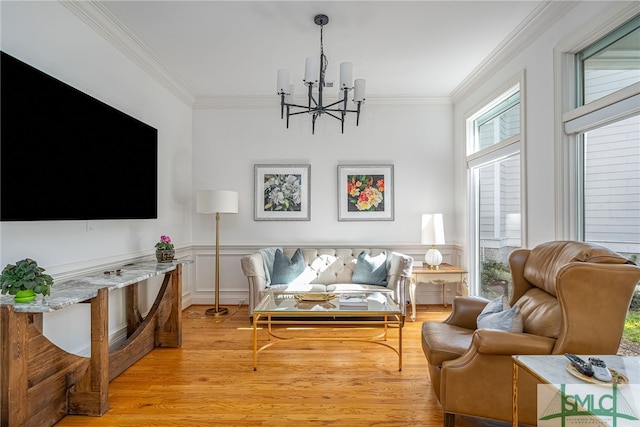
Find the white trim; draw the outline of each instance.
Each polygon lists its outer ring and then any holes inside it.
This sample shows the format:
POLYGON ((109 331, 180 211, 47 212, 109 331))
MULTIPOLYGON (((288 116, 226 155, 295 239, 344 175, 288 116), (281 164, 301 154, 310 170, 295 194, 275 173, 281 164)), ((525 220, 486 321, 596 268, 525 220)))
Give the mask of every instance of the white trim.
POLYGON ((109 12, 105 6, 95 0, 79 1, 72 1, 58 0, 59 3, 65 7, 127 57, 188 106, 192 108, 194 101, 194 96, 187 86, 168 70, 151 51, 128 28, 109 12))
POLYGON ((527 18, 520 23, 518 27, 507 36, 504 41, 489 54, 486 59, 469 74, 458 87, 452 91, 453 104, 465 99, 481 88, 484 83, 512 60, 516 56, 537 39, 548 29, 578 4, 578 2, 568 1, 545 1, 540 4, 527 18))
POLYGON ((569 135, 585 132, 629 117, 640 113, 640 82, 638 82, 611 94, 565 113, 562 118, 564 125, 565 133, 569 135))
MULTIPOLYGON (((253 96, 222 96, 200 97, 196 98, 194 102, 193 108, 198 110, 217 109, 280 109, 280 98, 275 95, 255 95, 253 96)), ((433 105, 452 105, 452 98, 448 96, 430 96, 408 95, 395 94, 397 95, 368 95, 363 107, 363 109, 370 108, 379 108, 383 107, 394 108, 409 108, 418 106, 433 105)), ((306 97, 298 96, 295 101, 298 105, 306 105, 306 97)), ((329 96, 325 101, 330 102, 337 101, 337 97, 333 97, 329 96)))

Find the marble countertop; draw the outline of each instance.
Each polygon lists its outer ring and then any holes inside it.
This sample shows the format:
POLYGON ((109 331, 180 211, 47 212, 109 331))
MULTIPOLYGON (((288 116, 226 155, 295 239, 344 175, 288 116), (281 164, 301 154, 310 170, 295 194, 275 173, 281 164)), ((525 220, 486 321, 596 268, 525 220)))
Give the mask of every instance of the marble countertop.
POLYGON ((27 303, 14 303, 14 295, 0 295, 0 305, 12 305, 15 312, 40 313, 52 312, 77 303, 96 297, 99 289, 104 288, 111 290, 119 289, 144 280, 175 270, 178 264, 191 264, 192 260, 184 259, 177 259, 172 262, 160 263, 154 260, 126 263, 112 269, 98 272, 58 282, 54 281, 50 295, 45 297, 38 295, 35 301, 27 303))
MULTIPOLYGON (((581 383, 581 381, 568 372, 567 367, 570 363, 564 355, 525 356, 521 355, 513 358, 519 365, 524 367, 545 382, 551 384, 568 384, 581 383)), ((607 366, 624 374, 629 378, 631 384, 640 384, 640 357, 634 357, 611 355, 577 355, 586 361, 590 357, 597 357, 602 359, 606 362, 607 366)))

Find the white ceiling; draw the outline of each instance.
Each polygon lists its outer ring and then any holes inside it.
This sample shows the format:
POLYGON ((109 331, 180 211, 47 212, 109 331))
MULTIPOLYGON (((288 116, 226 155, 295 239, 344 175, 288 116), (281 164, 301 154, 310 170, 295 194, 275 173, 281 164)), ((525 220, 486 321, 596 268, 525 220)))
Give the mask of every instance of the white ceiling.
POLYGON ((448 96, 499 47, 504 45, 515 32, 544 1, 216 1, 152 1, 102 1, 102 5, 136 37, 196 98, 275 95, 277 69, 288 68, 297 93, 301 93, 305 56, 319 55, 320 29, 312 20, 315 15, 321 13, 328 15, 330 21, 324 28, 324 50, 329 62, 326 80, 338 80, 340 62, 351 61, 354 67, 354 78, 366 78, 368 94, 396 96, 448 96))

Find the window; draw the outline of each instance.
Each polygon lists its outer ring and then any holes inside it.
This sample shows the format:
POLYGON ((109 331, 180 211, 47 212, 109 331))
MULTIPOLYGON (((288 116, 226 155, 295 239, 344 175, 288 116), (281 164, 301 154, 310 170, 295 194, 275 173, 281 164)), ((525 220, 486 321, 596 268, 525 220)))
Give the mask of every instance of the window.
POLYGON ((576 108, 564 114, 565 134, 572 136, 567 140, 575 146, 575 183, 571 186, 576 189, 573 194, 576 216, 573 234, 580 240, 604 245, 626 256, 637 259, 640 249, 640 18, 639 16, 575 55, 576 67, 576 108))
POLYGON ((511 251, 522 246, 521 207, 522 164, 521 151, 522 140, 521 83, 519 82, 473 114, 467 120, 467 164, 469 180, 470 243, 470 286, 472 294, 491 299, 499 295, 507 295, 511 287, 511 277, 508 266, 508 256, 511 251))

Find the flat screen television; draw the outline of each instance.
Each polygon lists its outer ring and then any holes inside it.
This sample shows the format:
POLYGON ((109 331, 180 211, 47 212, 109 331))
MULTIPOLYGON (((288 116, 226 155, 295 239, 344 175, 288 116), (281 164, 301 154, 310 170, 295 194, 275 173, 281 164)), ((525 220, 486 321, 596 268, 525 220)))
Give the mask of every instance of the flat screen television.
POLYGON ((0 73, 0 221, 130 219, 157 218, 157 129, 146 124, 40 71, 4 52, 1 52, 0 73))

